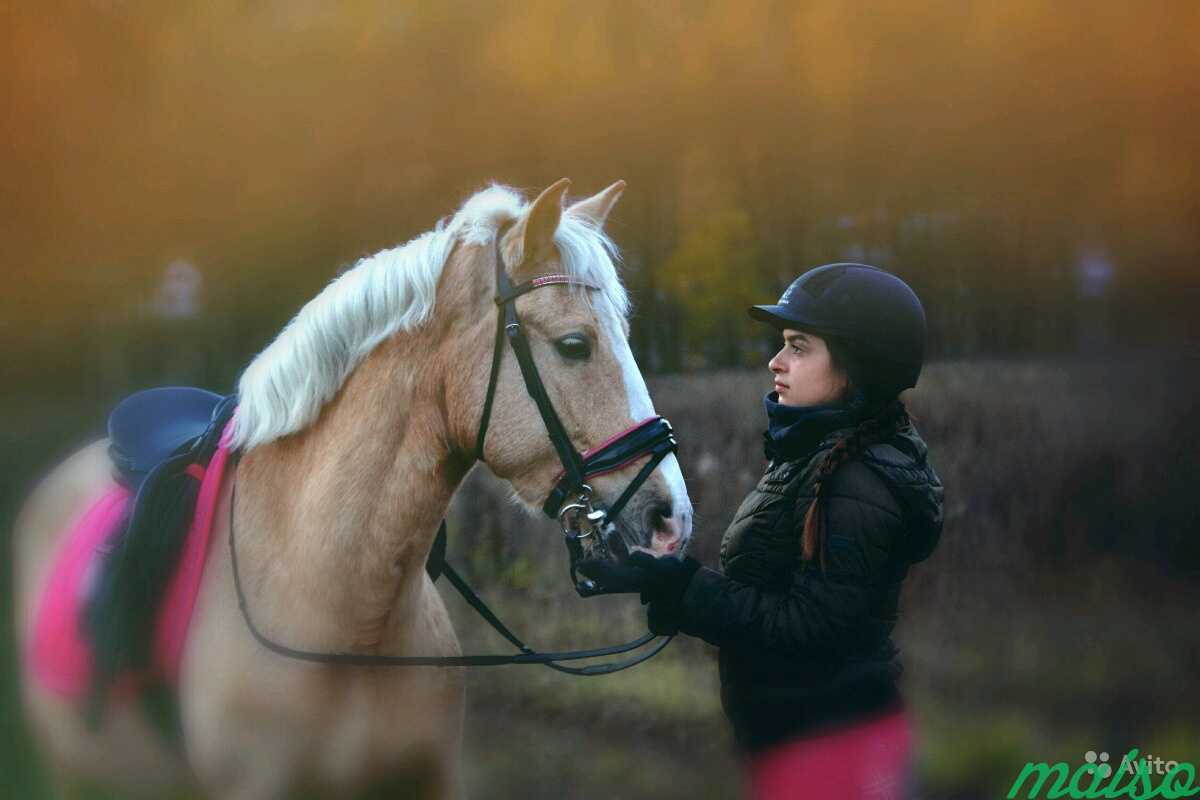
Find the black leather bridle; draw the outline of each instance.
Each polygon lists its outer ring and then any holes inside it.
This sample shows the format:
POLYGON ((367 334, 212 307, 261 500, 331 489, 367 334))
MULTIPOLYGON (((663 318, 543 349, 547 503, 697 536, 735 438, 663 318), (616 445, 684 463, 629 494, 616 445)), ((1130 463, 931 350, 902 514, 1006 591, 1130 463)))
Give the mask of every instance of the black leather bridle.
MULTIPOLYGON (((506 339, 515 354, 528 392, 535 403, 564 470, 543 505, 543 513, 560 522, 570 558, 570 575, 577 591, 583 598, 604 592, 604 588, 577 576, 577 565, 584 558, 583 541, 594 536, 594 555, 625 557, 628 550, 615 528, 615 520, 634 494, 666 456, 678 450, 670 423, 659 415, 641 421, 581 454, 576 450, 552 404, 537 369, 514 303, 521 296, 544 286, 561 285, 598 289, 564 274, 543 275, 514 287, 506 271, 501 246, 507 225, 497 232, 495 243, 497 326, 492 364, 474 452, 475 460, 482 459, 506 339), (595 508, 588 479, 627 467, 646 456, 650 457, 616 500, 606 508, 595 508)), ((646 652, 622 661, 573 668, 560 663, 621 654, 638 649, 657 638, 651 631, 629 642, 608 647, 558 652, 539 652, 525 645, 495 614, 443 557, 438 569, 485 620, 521 652, 514 654, 446 656, 397 656, 299 650, 275 642, 262 633, 251 619, 238 568, 234 523, 236 484, 230 499, 229 539, 233 577, 241 614, 253 637, 267 649, 289 658, 313 662, 365 666, 493 666, 513 664, 536 664, 574 675, 606 675, 637 665, 661 652, 674 636, 666 636, 646 652)), ((446 528, 444 519, 439 530, 439 541, 445 542, 446 528)))
POLYGON ((538 370, 516 309, 516 299, 539 288, 555 285, 575 286, 595 291, 596 287, 563 274, 542 275, 514 287, 505 268, 501 245, 506 228, 502 228, 496 235, 495 254, 497 325, 491 369, 475 446, 475 459, 484 461, 484 448, 506 339, 515 355, 528 393, 534 401, 563 469, 555 486, 544 502, 542 510, 547 516, 560 522, 570 556, 571 578, 580 596, 592 596, 601 590, 591 580, 579 580, 576 571, 578 562, 584 557, 582 541, 594 536, 595 555, 624 557, 629 553, 613 524, 628 502, 664 458, 678 449, 670 422, 658 415, 639 422, 582 454, 576 450, 550 400, 538 370), (648 460, 612 505, 601 509, 595 508, 588 479, 620 469, 648 455, 648 460))

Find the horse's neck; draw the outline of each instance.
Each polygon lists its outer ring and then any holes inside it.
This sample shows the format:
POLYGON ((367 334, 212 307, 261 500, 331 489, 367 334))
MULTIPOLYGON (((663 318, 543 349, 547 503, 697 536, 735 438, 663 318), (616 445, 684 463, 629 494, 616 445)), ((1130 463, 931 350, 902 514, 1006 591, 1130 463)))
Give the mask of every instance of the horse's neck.
POLYGON ((419 369, 403 375, 360 367, 311 429, 253 450, 243 460, 238 470, 237 543, 243 582, 258 624, 293 646, 368 651, 396 643, 405 636, 406 607, 416 601, 424 580, 424 564, 439 523, 460 478, 448 454, 444 421, 419 369))

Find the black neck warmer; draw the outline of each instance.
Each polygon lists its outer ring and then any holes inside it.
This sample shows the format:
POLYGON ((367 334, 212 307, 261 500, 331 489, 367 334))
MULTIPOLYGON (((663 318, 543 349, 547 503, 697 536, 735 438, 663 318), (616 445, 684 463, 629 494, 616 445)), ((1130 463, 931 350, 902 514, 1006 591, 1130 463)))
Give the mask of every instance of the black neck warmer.
POLYGON ((866 403, 861 392, 855 392, 849 401, 829 404, 806 406, 788 406, 780 403, 777 392, 773 391, 764 396, 764 406, 767 414, 768 428, 764 435, 764 448, 767 458, 774 461, 788 461, 798 459, 812 452, 829 433, 837 429, 856 426, 862 421, 866 403))

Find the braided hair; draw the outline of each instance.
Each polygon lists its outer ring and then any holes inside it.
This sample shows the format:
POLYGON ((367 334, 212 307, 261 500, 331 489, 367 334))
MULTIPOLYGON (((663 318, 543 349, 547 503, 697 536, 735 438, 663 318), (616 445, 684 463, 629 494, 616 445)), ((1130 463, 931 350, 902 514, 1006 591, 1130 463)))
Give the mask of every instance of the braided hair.
POLYGON ((826 569, 827 551, 827 537, 823 497, 823 488, 840 466, 861 455, 868 446, 885 441, 908 424, 910 417, 902 402, 896 397, 880 405, 876 404, 854 430, 838 440, 817 468, 815 476, 814 497, 806 513, 801 543, 802 559, 808 563, 818 556, 823 575, 826 569))

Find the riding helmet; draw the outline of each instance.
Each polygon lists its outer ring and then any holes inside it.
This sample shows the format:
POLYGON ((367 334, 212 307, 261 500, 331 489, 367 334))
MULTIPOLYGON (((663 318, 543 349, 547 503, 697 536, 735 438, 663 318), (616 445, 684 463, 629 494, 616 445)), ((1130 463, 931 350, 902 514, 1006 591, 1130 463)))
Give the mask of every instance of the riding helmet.
POLYGON ((808 331, 833 342, 835 351, 851 353, 858 375, 851 374, 851 380, 868 393, 879 396, 891 396, 916 385, 924 360, 926 336, 926 320, 923 306, 914 291, 900 278, 879 268, 857 263, 834 263, 810 269, 792 282, 776 304, 755 305, 747 310, 751 317, 778 327, 808 331))

